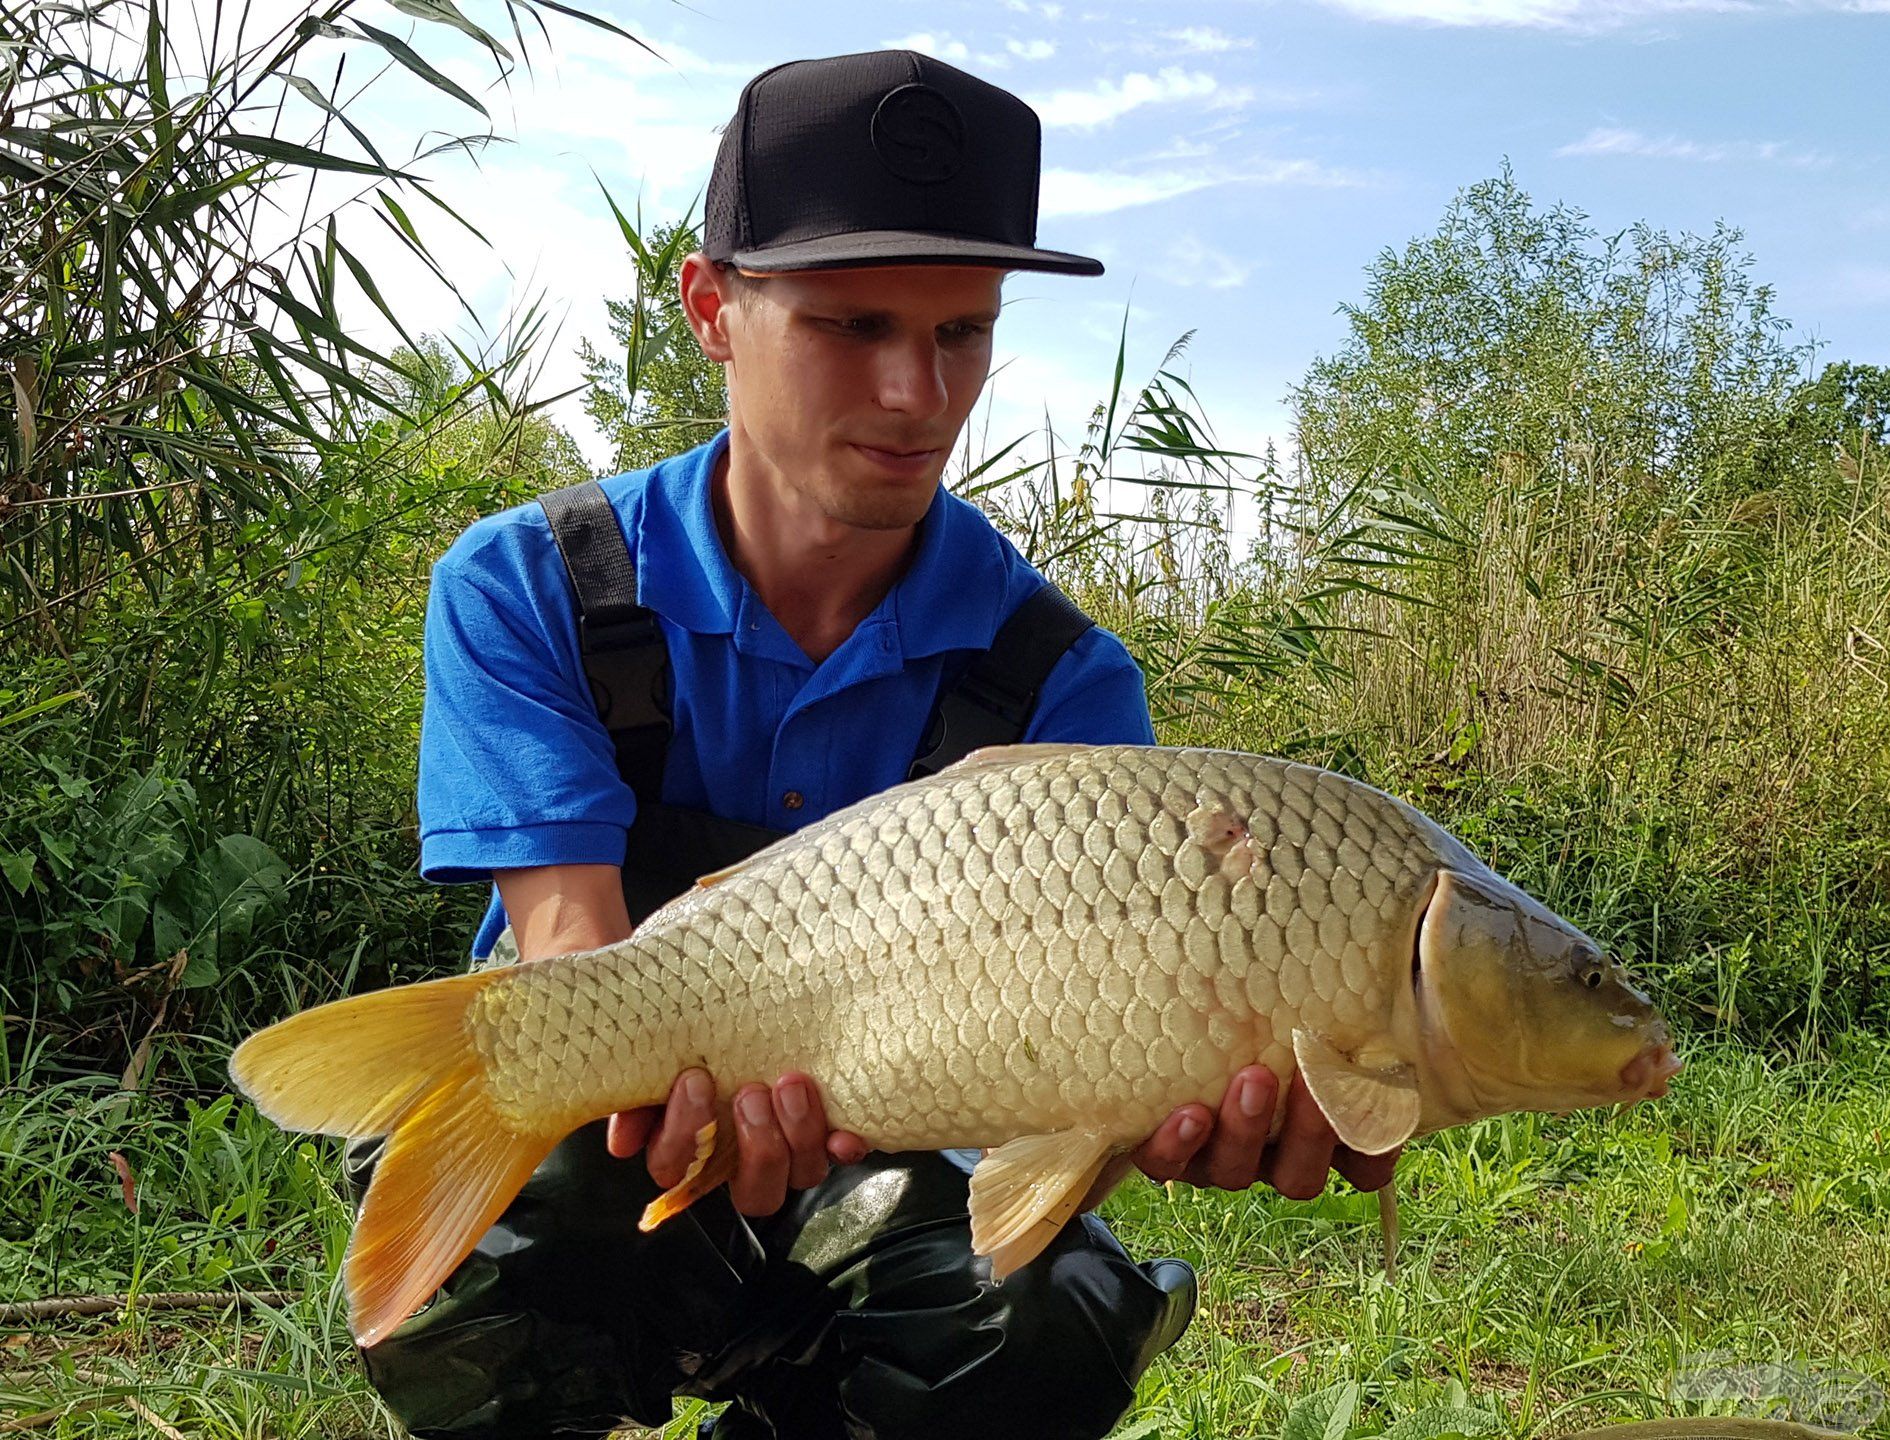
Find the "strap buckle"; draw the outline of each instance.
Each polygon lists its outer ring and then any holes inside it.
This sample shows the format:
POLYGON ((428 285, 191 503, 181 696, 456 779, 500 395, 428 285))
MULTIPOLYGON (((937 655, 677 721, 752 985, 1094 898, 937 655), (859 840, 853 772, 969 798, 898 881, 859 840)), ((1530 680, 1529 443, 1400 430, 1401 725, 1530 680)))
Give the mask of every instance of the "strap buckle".
POLYGON ((614 734, 625 730, 659 726, 666 736, 672 727, 667 705, 668 655, 655 614, 645 610, 629 617, 598 623, 580 617, 578 637, 593 701, 606 730, 614 734))

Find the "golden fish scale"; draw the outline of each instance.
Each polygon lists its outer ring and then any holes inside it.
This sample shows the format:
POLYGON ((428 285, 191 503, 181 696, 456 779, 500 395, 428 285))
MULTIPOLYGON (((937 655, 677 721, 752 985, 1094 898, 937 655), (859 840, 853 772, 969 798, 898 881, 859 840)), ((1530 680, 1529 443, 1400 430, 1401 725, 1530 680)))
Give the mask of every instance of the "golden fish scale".
POLYGON ((629 942, 572 962, 521 967, 483 992, 469 1021, 501 1113, 570 1123, 661 1097, 680 1069, 705 1064, 723 1090, 800 1068, 821 1082, 829 1121, 889 1150, 978 1143, 1101 1123, 1124 1141, 1140 1139, 1180 1102, 1217 1099, 1233 1071, 1256 1060, 1289 1077, 1293 1029, 1308 1026, 1345 1047, 1386 1034, 1395 987, 1408 984, 1414 910, 1437 866, 1484 868, 1437 825, 1383 793, 1312 767, 1216 751, 1105 747, 963 766, 841 811, 771 848, 732 876, 664 907, 629 942))

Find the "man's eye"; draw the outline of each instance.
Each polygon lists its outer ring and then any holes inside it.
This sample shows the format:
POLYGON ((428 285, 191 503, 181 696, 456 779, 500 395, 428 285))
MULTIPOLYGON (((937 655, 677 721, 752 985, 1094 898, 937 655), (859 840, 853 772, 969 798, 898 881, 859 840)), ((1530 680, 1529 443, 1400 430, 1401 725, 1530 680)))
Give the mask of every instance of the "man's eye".
POLYGON ((841 317, 830 319, 827 323, 841 333, 852 336, 863 336, 875 333, 877 326, 877 321, 870 317, 841 317))
POLYGON ((990 327, 974 322, 962 322, 941 327, 941 333, 946 340, 961 342, 971 341, 990 333, 990 327))

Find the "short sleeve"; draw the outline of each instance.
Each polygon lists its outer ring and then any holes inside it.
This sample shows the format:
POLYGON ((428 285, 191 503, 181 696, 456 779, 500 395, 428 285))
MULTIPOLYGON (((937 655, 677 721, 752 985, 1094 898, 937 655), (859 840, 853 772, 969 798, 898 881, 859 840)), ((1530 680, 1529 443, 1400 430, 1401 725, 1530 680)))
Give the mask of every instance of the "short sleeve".
POLYGON ((617 774, 612 745, 592 705, 578 658, 576 628, 568 587, 541 510, 533 505, 475 524, 434 567, 426 619, 424 649, 426 688, 421 731, 418 795, 422 876, 440 883, 486 880, 497 869, 564 863, 623 863, 626 833, 635 815, 635 797, 617 774))
POLYGON ((1142 671, 1119 639, 1098 625, 1081 635, 1052 671, 1025 737, 1026 741, 1098 744, 1153 744, 1155 740, 1142 671))

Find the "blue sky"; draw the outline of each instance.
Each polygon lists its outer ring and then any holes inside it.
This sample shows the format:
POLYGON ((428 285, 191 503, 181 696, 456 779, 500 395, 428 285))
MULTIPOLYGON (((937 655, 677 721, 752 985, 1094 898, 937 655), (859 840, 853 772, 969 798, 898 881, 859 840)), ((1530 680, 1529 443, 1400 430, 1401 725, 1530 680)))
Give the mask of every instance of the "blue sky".
MULTIPOLYGON (((604 339, 602 298, 628 289, 628 266, 591 171, 651 219, 679 214, 705 182, 720 126, 747 77, 781 60, 899 44, 929 51, 1024 95, 1045 121, 1042 243, 1103 257, 1109 273, 1095 280, 1015 275, 1008 283, 990 433, 1006 437, 1049 412, 1067 436, 1105 389, 1125 306, 1130 306, 1130 374, 1144 377, 1176 336, 1194 330, 1187 366, 1224 440, 1251 446, 1287 432, 1286 390, 1346 333, 1338 306, 1361 295, 1364 267, 1383 250, 1433 230, 1453 193, 1508 164, 1539 203, 1567 202, 1612 231, 1640 219, 1673 230, 1708 230, 1720 218, 1745 229, 1755 277, 1776 287, 1776 309, 1830 358, 1890 363, 1890 0, 1205 0, 1178 8, 1084 0, 888 0, 803 5, 691 0, 689 5, 609 2, 609 13, 665 57, 568 23, 554 26, 552 51, 500 89, 472 46, 439 27, 423 27, 426 52, 487 100, 505 144, 480 162, 433 161, 440 191, 494 239, 493 251, 441 238, 489 324, 526 294, 542 293, 564 325, 544 381, 571 384, 577 335, 604 339)), ((478 117, 399 78, 371 93, 369 107, 395 125, 476 128, 478 117)), ((421 323, 451 324, 452 307, 416 282, 408 297, 421 323)), ((558 413, 597 452, 584 418, 568 403, 558 413)))

